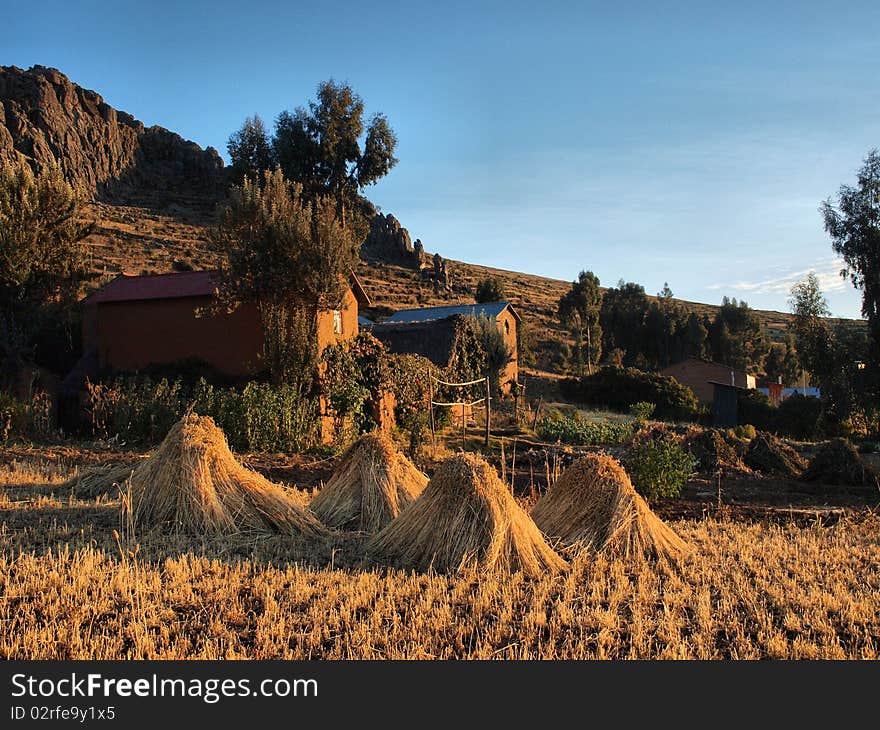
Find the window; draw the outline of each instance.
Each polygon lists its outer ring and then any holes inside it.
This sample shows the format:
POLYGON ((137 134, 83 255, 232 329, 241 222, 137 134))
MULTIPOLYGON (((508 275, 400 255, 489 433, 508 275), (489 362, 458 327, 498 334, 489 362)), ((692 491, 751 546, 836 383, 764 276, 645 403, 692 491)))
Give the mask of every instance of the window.
POLYGON ((506 320, 504 324, 505 332, 505 334, 509 335, 510 333, 510 324, 509 320, 506 320))
POLYGON ((343 334, 343 325, 342 314, 340 310, 333 310, 333 325, 335 334, 343 334))

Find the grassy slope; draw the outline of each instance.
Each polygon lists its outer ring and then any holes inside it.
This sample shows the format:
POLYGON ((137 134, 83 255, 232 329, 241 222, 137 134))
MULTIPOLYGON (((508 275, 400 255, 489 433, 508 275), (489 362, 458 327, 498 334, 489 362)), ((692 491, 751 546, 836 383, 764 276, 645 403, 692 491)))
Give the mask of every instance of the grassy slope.
MULTIPOLYGON (((158 212, 144 208, 93 204, 87 214, 97 222, 97 232, 89 239, 95 271, 103 276, 102 281, 123 270, 133 273, 157 273, 170 271, 175 261, 197 268, 207 268, 216 264, 208 243, 208 228, 211 222, 211 209, 197 203, 177 205, 158 212)), ((478 280, 491 274, 502 280, 510 298, 541 340, 559 340, 567 337, 555 321, 555 307, 559 297, 570 287, 570 282, 449 260, 455 292, 443 296, 435 294, 430 282, 422 282, 417 273, 402 267, 373 261, 362 262, 359 273, 377 308, 400 308, 470 302, 478 280)), ((773 339, 781 339, 792 317, 787 313, 764 310, 756 310, 773 339)), ((705 303, 683 302, 690 309, 712 316, 718 307, 705 303)))

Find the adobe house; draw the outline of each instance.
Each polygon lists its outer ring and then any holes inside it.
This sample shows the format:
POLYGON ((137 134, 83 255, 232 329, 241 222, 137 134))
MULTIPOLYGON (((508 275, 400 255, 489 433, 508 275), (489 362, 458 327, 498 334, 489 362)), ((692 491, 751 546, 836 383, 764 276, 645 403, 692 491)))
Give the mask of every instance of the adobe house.
POLYGON ((390 352, 400 354, 418 354, 424 356, 440 367, 448 366, 454 341, 456 321, 458 317, 478 318, 485 317, 495 322, 512 354, 512 359, 501 373, 499 380, 502 392, 510 393, 512 383, 518 382, 518 364, 517 333, 520 317, 508 302, 485 303, 400 310, 381 323, 372 326, 370 332, 378 339, 384 343, 390 352))
MULTIPOLYGON (((153 364, 168 364, 188 358, 199 358, 222 374, 233 377, 246 377, 263 371, 263 333, 259 312, 255 304, 243 304, 231 313, 210 314, 205 311, 213 304, 217 282, 217 273, 210 270, 139 276, 121 274, 83 301, 83 358, 91 358, 98 370, 136 371, 153 364)), ((341 310, 318 312, 317 334, 319 351, 332 344, 355 337, 359 331, 358 306, 370 306, 370 300, 354 273, 341 310)))
POLYGON ((755 377, 743 371, 718 363, 693 358, 689 358, 669 366, 659 373, 671 376, 680 383, 691 388, 700 403, 708 405, 713 403, 716 391, 715 384, 719 383, 743 389, 751 389, 756 387, 755 377))

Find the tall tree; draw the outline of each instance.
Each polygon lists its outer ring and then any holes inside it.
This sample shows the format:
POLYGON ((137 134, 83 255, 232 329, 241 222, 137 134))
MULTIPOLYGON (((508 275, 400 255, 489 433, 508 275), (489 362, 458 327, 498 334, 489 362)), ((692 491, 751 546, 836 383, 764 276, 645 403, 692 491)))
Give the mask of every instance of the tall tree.
POLYGON ((830 314, 829 308, 815 273, 810 272, 806 278, 798 282, 792 287, 789 302, 790 308, 794 316, 793 328, 796 347, 801 363, 810 373, 819 379, 829 369, 834 347, 833 338, 834 334, 826 319, 830 314))
POLYGON ((92 224, 82 222, 81 198, 65 180, 59 167, 53 165, 35 176, 27 164, 0 166, 0 361, 0 372, 7 374, 14 372, 20 364, 33 360, 35 340, 41 328, 68 316, 86 269, 86 254, 81 242, 92 230, 92 224))
POLYGON ((577 350, 576 354, 577 358, 579 373, 583 375, 583 354, 586 349, 588 372, 592 375, 592 365, 601 358, 602 333, 599 320, 602 302, 602 294, 598 277, 590 271, 581 271, 577 280, 573 282, 570 290, 559 299, 557 309, 559 318, 562 324, 570 329, 575 337, 577 350))
POLYGON ((339 309, 343 305, 352 266, 357 262, 358 246, 336 217, 334 201, 324 197, 305 199, 301 184, 288 182, 277 168, 263 175, 261 180, 255 181, 246 178, 241 186, 232 188, 213 238, 221 256, 220 300, 230 310, 245 302, 251 302, 259 306, 265 339, 264 356, 274 380, 295 385, 305 394, 314 382, 318 358, 316 329, 318 312, 339 309))
POLYGON ((820 388, 826 418, 832 421, 847 419, 856 413, 867 414, 876 411, 875 402, 870 398, 871 382, 865 376, 861 366, 868 360, 870 347, 867 333, 858 329, 848 330, 844 326, 832 327, 827 320, 829 313, 827 302, 820 288, 817 277, 812 272, 807 278, 794 285, 791 290, 790 307, 795 317, 794 327, 796 344, 803 365, 810 373, 812 379, 820 388))
POLYGON ((759 318, 746 302, 724 297, 722 303, 710 328, 710 336, 713 357, 718 361, 729 366, 756 374, 762 373, 765 360, 769 353, 770 345, 766 332, 759 318))
POLYGON ((710 323, 705 316, 701 317, 694 312, 690 312, 687 317, 686 327, 684 333, 684 357, 688 358, 704 359, 707 354, 707 341, 710 323))
POLYGON ((787 333, 783 342, 773 342, 765 364, 766 375, 774 380, 778 380, 786 387, 796 386, 801 372, 801 367, 797 354, 794 339, 791 333, 787 333))
POLYGON ((245 119, 242 127, 231 135, 227 143, 227 149, 230 157, 232 174, 235 182, 239 183, 247 176, 256 176, 274 167, 275 163, 274 153, 264 123, 258 115, 245 119))
POLYGON ((871 346, 870 368, 874 379, 879 380, 877 371, 880 367, 880 152, 875 149, 869 152, 857 174, 857 186, 841 185, 836 201, 829 199, 821 205, 826 230, 832 238, 832 249, 843 258, 845 264, 844 275, 848 276, 854 286, 862 291, 862 313, 867 319, 872 341, 871 346))
POLYGON ((357 194, 386 175, 398 161, 394 156, 397 139, 385 116, 380 113, 375 114, 365 126, 363 118, 364 106, 362 99, 348 84, 338 84, 331 79, 318 85, 316 101, 309 102, 309 110, 299 107, 292 113, 284 111, 277 117, 273 145, 276 158, 288 179, 301 183, 308 192, 329 195, 334 199, 338 216, 344 229, 346 225, 346 209, 351 206, 357 194))
POLYGON ((609 288, 604 294, 600 314, 600 321, 603 337, 603 349, 607 352, 617 349, 623 351, 623 363, 630 366, 643 350, 644 340, 644 322, 648 307, 648 299, 643 287, 636 283, 620 280, 616 287, 609 288))

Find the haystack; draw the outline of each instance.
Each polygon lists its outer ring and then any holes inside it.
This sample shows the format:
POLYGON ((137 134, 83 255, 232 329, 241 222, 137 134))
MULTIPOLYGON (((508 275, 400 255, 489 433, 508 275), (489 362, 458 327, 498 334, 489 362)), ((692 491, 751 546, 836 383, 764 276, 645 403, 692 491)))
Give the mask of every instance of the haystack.
POLYGON ((310 504, 311 511, 325 524, 333 528, 371 532, 377 532, 398 516, 400 512, 417 498, 428 482, 428 478, 395 448, 391 439, 379 432, 362 436, 345 454, 330 479, 310 504))
POLYGON ((78 499, 93 499, 103 496, 118 496, 120 489, 124 489, 127 481, 131 476, 138 464, 134 462, 112 462, 91 467, 84 470, 63 484, 61 490, 73 493, 78 499))
POLYGON ((229 449, 224 435, 211 418, 188 414, 173 426, 153 455, 136 468, 130 478, 130 511, 135 525, 167 527, 188 534, 228 534, 248 532, 282 532, 314 537, 326 534, 326 529, 290 492, 238 463, 229 449))
POLYGON ((522 571, 535 578, 564 569, 567 564, 547 543, 529 516, 518 504, 490 465, 476 455, 460 453, 444 461, 417 500, 371 540, 367 548, 375 554, 386 557, 403 566, 418 570, 454 571, 469 566, 478 566, 484 570, 522 571))
POLYGON ((769 474, 774 474, 792 478, 799 476, 806 466, 806 462, 801 455, 785 442, 772 434, 761 432, 750 443, 744 459, 745 463, 750 467, 758 471, 769 474))
POLYGON ((635 490, 628 476, 617 460, 603 453, 587 454, 574 463, 538 501, 532 511, 532 517, 543 533, 575 549, 587 547, 621 556, 674 557, 686 551, 686 545, 677 534, 653 513, 645 501, 635 490))
POLYGON ((808 482, 819 482, 824 484, 862 487, 873 491, 877 491, 877 476, 873 471, 863 460, 853 445, 847 439, 838 438, 823 444, 812 458, 807 469, 803 472, 802 479, 808 482))
POLYGON ((719 468, 734 471, 747 471, 739 456, 736 449, 720 429, 711 428, 693 432, 684 440, 687 448, 697 461, 697 469, 701 472, 716 472, 719 468))

